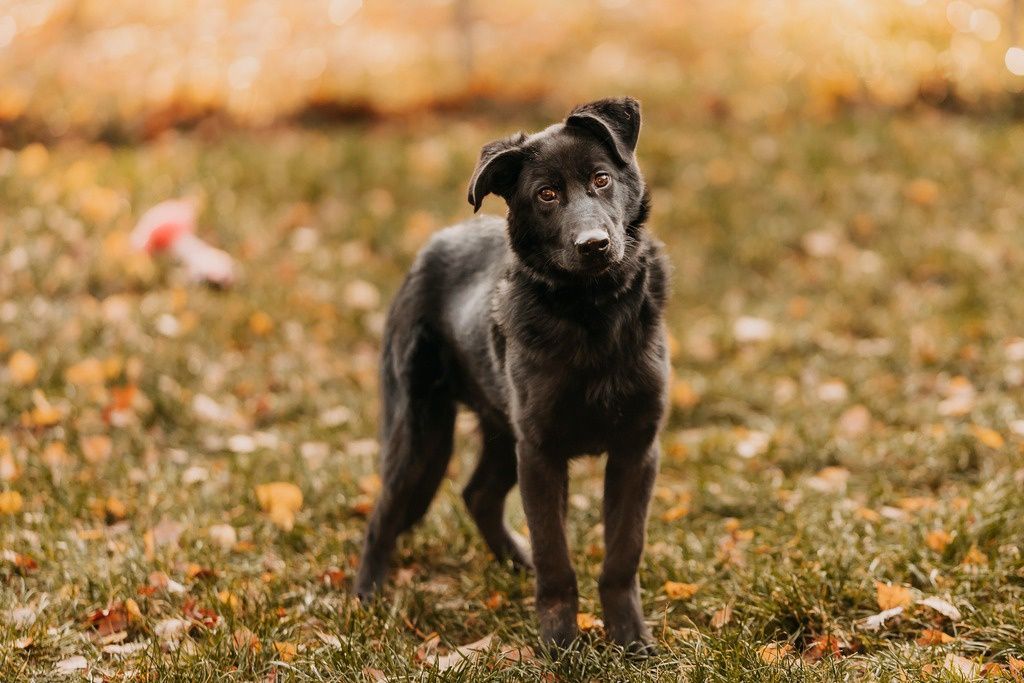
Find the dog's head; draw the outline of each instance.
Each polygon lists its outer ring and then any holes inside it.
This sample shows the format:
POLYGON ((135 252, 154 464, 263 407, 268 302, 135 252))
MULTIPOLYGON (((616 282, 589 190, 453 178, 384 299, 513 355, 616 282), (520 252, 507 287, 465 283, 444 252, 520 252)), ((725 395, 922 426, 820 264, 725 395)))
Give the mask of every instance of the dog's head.
POLYGON ((634 156, 641 123, 639 102, 631 97, 600 100, 576 107, 563 122, 532 135, 519 134, 485 145, 469 185, 468 200, 478 211, 485 196, 491 192, 505 199, 509 209, 509 234, 512 248, 529 267, 541 273, 561 279, 589 279, 619 269, 636 250, 636 233, 646 216, 645 186, 634 156))

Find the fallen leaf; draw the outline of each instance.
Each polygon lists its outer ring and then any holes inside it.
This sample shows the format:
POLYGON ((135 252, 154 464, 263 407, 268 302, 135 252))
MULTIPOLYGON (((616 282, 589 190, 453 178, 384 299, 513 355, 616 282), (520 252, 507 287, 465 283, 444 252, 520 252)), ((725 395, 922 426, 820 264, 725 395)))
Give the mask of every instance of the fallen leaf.
POLYGON ((771 435, 763 431, 749 430, 741 430, 739 439, 736 445, 736 452, 741 457, 747 459, 762 455, 767 452, 771 439, 771 435))
POLYGON ((884 611, 899 607, 910 607, 913 603, 913 596, 910 590, 904 586, 894 585, 888 583, 876 582, 876 598, 879 608, 884 611))
POLYGON ((108 460, 112 452, 112 441, 109 436, 103 435, 92 435, 81 438, 80 443, 82 454, 86 461, 92 464, 98 464, 108 460))
POLYGON ((812 662, 816 662, 827 657, 839 658, 841 655, 841 649, 840 642, 836 636, 832 635, 820 635, 813 639, 807 649, 803 652, 802 657, 805 661, 812 662))
POLYGON ((130 656, 142 651, 149 647, 148 641, 139 641, 137 642, 118 644, 110 644, 103 647, 102 653, 117 656, 130 656))
POLYGON ((265 336, 272 332, 274 327, 273 319, 264 311, 256 311, 250 317, 248 322, 250 330, 257 336, 265 336))
POLYGON ((589 613, 581 613, 583 612, 577 614, 576 620, 578 628, 583 632, 588 632, 603 629, 604 625, 602 620, 589 613))
POLYGON ((775 664, 779 663, 792 654, 793 647, 789 642, 782 643, 772 643, 761 647, 758 651, 758 655, 761 660, 768 664, 775 664))
POLYGON ((860 627, 866 630, 875 631, 884 626, 887 620, 902 614, 904 610, 904 606, 899 606, 890 609, 884 610, 876 614, 866 618, 859 622, 860 627))
POLYGON ((666 581, 663 587, 665 594, 670 598, 676 600, 683 600, 691 598, 698 592, 700 585, 695 583, 687 583, 672 581, 666 581))
POLYGON ((943 599, 933 596, 918 600, 917 604, 926 606, 938 612, 953 621, 959 621, 962 617, 961 612, 951 603, 943 599))
POLYGON ((99 636, 106 636, 116 632, 123 631, 127 629, 129 622, 129 616, 126 608, 124 602, 116 602, 104 609, 97 610, 87 617, 87 623, 96 630, 99 636))
POLYGON ((7 365, 10 379, 12 383, 18 386, 24 386, 34 382, 38 374, 38 363, 32 355, 23 350, 17 350, 9 357, 7 365))
POLYGON ((849 470, 842 467, 830 466, 822 469, 815 475, 807 480, 808 486, 815 491, 825 494, 839 495, 845 492, 850 474, 849 470))
POLYGON ((23 506, 23 499, 20 493, 15 491, 0 492, 0 514, 12 515, 20 512, 23 506))
POLYGON ((0 481, 10 483, 21 477, 21 469, 15 460, 13 455, 8 451, 0 453, 0 481))
POLYGON ((87 358, 67 368, 64 374, 65 381, 76 386, 101 385, 105 380, 105 371, 102 362, 94 358, 87 358))
POLYGON ((341 589, 344 585, 346 574, 341 568, 332 567, 324 571, 321 575, 321 581, 324 585, 336 589, 341 589))
POLYGON ((761 318, 749 316, 742 316, 735 321, 733 327, 733 335, 736 341, 740 343, 751 343, 762 342, 770 340, 774 334, 774 325, 771 321, 761 318))
POLYGON ((726 606, 714 612, 711 621, 712 628, 716 629, 720 629, 731 622, 733 610, 731 606, 726 606))
POLYGON ((940 630, 932 629, 924 629, 915 642, 921 646, 933 646, 947 644, 955 641, 955 638, 940 630))
POLYGON ((301 508, 303 503, 303 495, 301 489, 294 484, 287 482, 272 482, 272 483, 257 485, 255 491, 260 507, 267 513, 274 524, 283 530, 288 531, 293 528, 296 514, 301 508))
POLYGON ((440 671, 448 670, 477 658, 483 653, 490 649, 494 636, 488 635, 480 639, 469 644, 457 647, 446 655, 442 655, 437 657, 433 664, 440 671))
POLYGON ((1002 435, 998 432, 992 429, 978 425, 971 425, 970 431, 978 441, 992 449, 1000 449, 1005 445, 1005 441, 1002 435))
POLYGON ((951 673, 962 679, 973 680, 981 674, 980 665, 976 662, 961 656, 950 653, 946 655, 942 665, 942 670, 951 673))
POLYGON ((279 641, 274 641, 273 647, 280 659, 285 662, 290 662, 294 660, 298 653, 298 649, 296 645, 292 643, 279 641))
POLYGON ((973 544, 962 560, 961 564, 965 566, 986 566, 988 563, 988 558, 986 554, 981 551, 976 544, 973 544))
POLYGON ((237 533, 234 527, 229 524, 217 524, 210 527, 208 534, 215 545, 225 552, 233 549, 238 540, 237 533))
POLYGON ((157 623, 154 628, 154 632, 159 639, 164 642, 177 642, 187 634, 192 625, 190 621, 180 618, 168 618, 157 623))
POLYGON ((840 416, 837 424, 838 430, 841 435, 851 439, 864 435, 869 429, 871 425, 871 415, 869 410, 863 405, 858 404, 846 409, 840 416))
POLYGON ((929 531, 925 537, 925 542, 928 547, 935 552, 939 553, 943 553, 952 540, 952 536, 943 529, 929 531))
POLYGON ((485 606, 492 611, 500 608, 505 603, 505 596, 500 592, 494 591, 485 602, 485 606))
POLYGON ((904 196, 909 200, 914 203, 925 207, 934 205, 937 201, 940 195, 940 189, 938 184, 933 180, 926 178, 915 178, 907 183, 904 187, 904 196))
POLYGON ((57 662, 54 668, 58 674, 68 675, 87 668, 88 664, 87 660, 81 655, 76 655, 57 662))

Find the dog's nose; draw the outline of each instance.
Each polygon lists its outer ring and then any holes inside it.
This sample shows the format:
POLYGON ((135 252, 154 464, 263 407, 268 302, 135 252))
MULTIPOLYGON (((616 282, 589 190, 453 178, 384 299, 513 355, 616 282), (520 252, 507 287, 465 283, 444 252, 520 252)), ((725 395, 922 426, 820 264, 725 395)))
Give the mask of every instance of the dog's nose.
POLYGON ((607 251, 610 242, 608 233, 603 230, 598 229, 586 230, 578 236, 575 243, 578 251, 581 255, 590 257, 599 255, 607 251))

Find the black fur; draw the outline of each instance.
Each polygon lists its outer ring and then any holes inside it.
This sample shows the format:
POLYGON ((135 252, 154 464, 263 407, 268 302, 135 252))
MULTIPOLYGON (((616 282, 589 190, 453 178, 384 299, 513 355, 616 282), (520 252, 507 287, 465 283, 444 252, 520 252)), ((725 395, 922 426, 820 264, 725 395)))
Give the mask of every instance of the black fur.
POLYGON ((665 411, 668 362, 662 313, 667 295, 668 266, 660 245, 644 231, 650 203, 634 154, 640 127, 639 103, 630 98, 597 101, 574 109, 565 122, 529 136, 520 134, 484 146, 467 197, 476 210, 488 192, 504 197, 509 207, 507 219, 482 216, 439 232, 421 252, 392 304, 386 327, 382 364, 382 493, 369 523, 356 589, 361 597, 371 596, 384 581, 396 538, 424 515, 448 466, 457 403, 465 404, 479 416, 483 440, 482 456, 464 492, 465 501, 487 544, 498 557, 536 570, 539 627, 544 641, 564 646, 576 636, 577 587, 565 536, 568 460, 579 455, 608 453, 604 501, 606 554, 599 587, 608 632, 616 642, 649 652, 652 638, 641 611, 637 570, 643 548, 647 510, 659 459, 657 435, 665 411), (504 499, 518 480, 532 540, 532 551, 503 521, 504 499))

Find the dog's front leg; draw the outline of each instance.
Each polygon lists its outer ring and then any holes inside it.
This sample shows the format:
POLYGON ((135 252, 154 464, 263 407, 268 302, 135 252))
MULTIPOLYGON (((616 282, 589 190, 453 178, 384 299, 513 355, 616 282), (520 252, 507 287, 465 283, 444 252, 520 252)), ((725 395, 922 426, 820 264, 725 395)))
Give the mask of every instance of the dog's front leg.
POLYGON ((540 449, 521 443, 518 449, 518 474, 523 503, 531 538, 533 560, 536 576, 536 604, 541 639, 546 644, 565 647, 577 637, 578 592, 576 578, 570 559, 565 532, 566 505, 568 492, 568 463, 565 459, 547 457, 540 449))
POLYGON ((658 467, 659 450, 656 441, 638 453, 630 451, 610 451, 606 468, 603 509, 606 548, 599 589, 605 620, 609 635, 616 643, 642 654, 653 654, 654 648, 651 633, 644 621, 637 573, 645 541, 647 512, 658 467))

